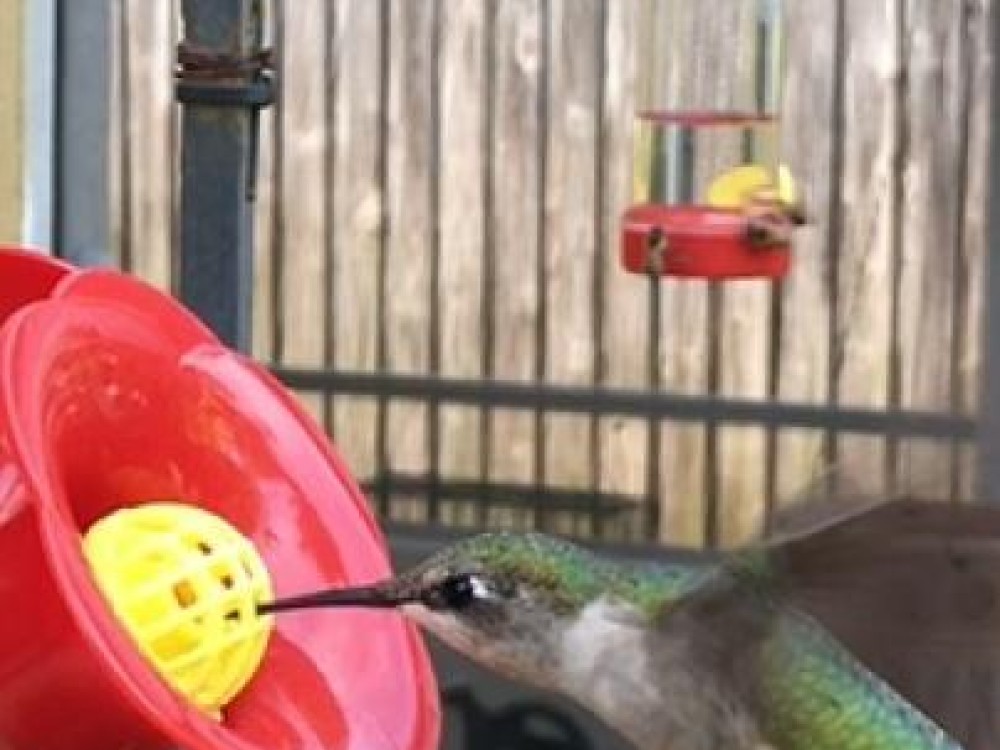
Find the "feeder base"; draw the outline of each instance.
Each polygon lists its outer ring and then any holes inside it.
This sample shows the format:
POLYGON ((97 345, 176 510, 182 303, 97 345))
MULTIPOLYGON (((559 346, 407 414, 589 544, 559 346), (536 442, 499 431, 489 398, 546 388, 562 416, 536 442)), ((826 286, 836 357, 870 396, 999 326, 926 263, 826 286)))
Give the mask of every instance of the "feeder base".
POLYGON ((786 276, 790 265, 790 243, 761 243, 754 240, 748 226, 748 217, 741 211, 687 205, 675 206, 646 204, 631 207, 625 213, 623 222, 622 263, 627 272, 637 274, 711 279, 766 278, 777 279, 786 276))

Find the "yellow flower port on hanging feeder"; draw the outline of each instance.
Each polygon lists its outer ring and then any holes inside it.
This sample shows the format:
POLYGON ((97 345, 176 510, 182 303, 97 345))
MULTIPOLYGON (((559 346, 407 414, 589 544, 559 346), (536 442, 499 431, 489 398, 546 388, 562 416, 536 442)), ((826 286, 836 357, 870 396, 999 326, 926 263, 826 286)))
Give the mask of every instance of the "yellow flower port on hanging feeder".
POLYGON ((776 181, 772 171, 759 164, 746 164, 727 170, 714 179, 707 189, 706 203, 714 208, 731 209, 743 209, 756 200, 771 200, 789 208, 797 206, 799 202, 797 186, 791 173, 787 166, 783 164, 778 167, 776 181))
POLYGON ((222 710, 247 685, 261 663, 271 631, 272 619, 256 615, 256 604, 272 599, 272 588, 265 565, 250 541, 223 519, 204 510, 180 503, 157 502, 119 510, 97 521, 84 536, 83 549, 97 583, 110 606, 143 655, 170 686, 203 711, 219 719, 222 710))

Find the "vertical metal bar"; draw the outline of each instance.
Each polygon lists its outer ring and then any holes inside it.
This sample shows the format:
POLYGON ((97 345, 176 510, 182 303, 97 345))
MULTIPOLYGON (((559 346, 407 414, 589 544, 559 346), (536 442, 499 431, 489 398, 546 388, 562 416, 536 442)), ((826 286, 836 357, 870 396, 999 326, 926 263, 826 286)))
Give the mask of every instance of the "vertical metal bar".
MULTIPOLYGON (((484 30, 485 44, 482 134, 483 196, 483 259, 484 267, 482 293, 482 376, 491 381, 495 376, 494 355, 496 324, 496 214, 494 186, 495 174, 494 154, 497 76, 496 55, 496 28, 499 0, 489 0, 486 6, 484 30)), ((495 410, 487 406, 480 408, 481 424, 480 483, 484 489, 492 476, 491 464, 493 452, 492 430, 495 410)), ((485 528, 489 520, 489 505, 485 500, 476 504, 476 525, 485 528)))
MULTIPOLYGON (((442 330, 441 312, 442 302, 441 265, 441 219, 442 125, 441 121, 442 81, 441 41, 444 10, 441 0, 435 0, 432 9, 430 51, 431 78, 429 82, 430 114, 429 204, 430 222, 430 289, 428 331, 428 370, 435 376, 441 372, 442 330)), ((439 401, 432 397, 428 400, 426 416, 429 489, 427 497, 427 521, 433 524, 440 521, 441 410, 439 401)))
POLYGON ((131 61, 133 39, 130 34, 132 19, 128 0, 115 0, 116 11, 115 42, 118 48, 118 68, 115 83, 115 96, 118 103, 118 111, 114 113, 120 141, 118 148, 120 152, 117 168, 119 210, 118 223, 118 245, 117 260, 121 271, 130 272, 134 269, 134 240, 132 198, 133 186, 133 145, 130 124, 132 107, 129 95, 132 68, 131 61))
MULTIPOLYGON (((755 94, 757 111, 781 117, 782 47, 784 38, 782 1, 778 0, 759 0, 757 8, 755 63, 755 94)), ((769 297, 768 363, 766 377, 767 397, 772 400, 779 398, 783 306, 782 283, 776 280, 770 284, 769 297)), ((765 435, 765 461, 764 522, 768 529, 778 500, 778 429, 768 426, 765 435)), ((774 127, 766 128, 764 137, 755 138, 753 160, 763 160, 774 181, 779 180, 781 129, 779 118, 774 127)))
MULTIPOLYGON (((988 211, 988 248, 985 279, 985 319, 983 327, 983 367, 981 375, 980 418, 977 463, 977 499, 994 502, 1000 501, 1000 142, 998 136, 1000 117, 1000 75, 993 74, 991 86, 991 126, 989 150, 989 167, 987 205, 988 211)), ((991 55, 994 60, 1000 51, 1000 11, 991 5, 990 34, 991 55)))
MULTIPOLYGON (((963 358, 969 344, 967 322, 964 312, 967 308, 970 292, 969 278, 965 271, 967 246, 966 239, 966 221, 954 221, 952 229, 953 259, 957 272, 953 278, 951 309, 951 340, 949 362, 949 407, 953 414, 961 413, 968 397, 966 383, 962 376, 963 358)), ((980 36, 972 30, 978 28, 981 21, 971 4, 965 3, 961 15, 961 70, 959 90, 959 108, 960 116, 958 128, 960 143, 971 142, 973 104, 979 92, 975 92, 976 55, 981 52, 977 43, 980 36)), ((950 457, 949 500, 956 501, 966 492, 964 450, 965 446, 962 441, 951 439, 949 451, 950 457)), ((960 218, 966 216, 970 195, 969 187, 970 161, 969 148, 959 151, 955 187, 960 218)))
MULTIPOLYGON (((781 165, 782 131, 786 30, 786 8, 783 0, 758 0, 756 64, 756 83, 757 111, 774 115, 776 120, 764 130, 764 136, 757 138, 755 160, 762 160, 777 184, 781 165)), ((784 303, 783 284, 780 280, 770 283, 769 298, 768 364, 766 379, 767 397, 774 402, 780 397, 784 303)), ((780 431, 774 427, 767 427, 765 439, 765 488, 764 495, 765 511, 764 524, 768 529, 778 501, 778 456, 780 431)))
MULTIPOLYGON (((323 343, 323 359, 325 366, 332 369, 336 367, 337 336, 335 291, 337 282, 336 275, 337 234, 334 218, 341 198, 338 194, 336 177, 338 164, 337 149, 330 144, 327 149, 323 164, 324 173, 323 180, 326 199, 326 218, 324 228, 324 260, 323 343)), ((324 33, 325 100, 324 123, 327 130, 327 137, 334 144, 338 136, 339 90, 343 74, 337 50, 338 36, 338 10, 335 3, 327 3, 324 13, 324 33)), ((323 419, 326 433, 335 438, 336 403, 333 392, 323 395, 323 419)))
MULTIPOLYGON (((904 243, 903 231, 906 220, 905 203, 907 198, 906 175, 911 150, 910 117, 912 105, 908 63, 908 44, 909 14, 906 3, 899 3, 895 20, 895 38, 896 62, 898 73, 893 93, 894 102, 893 115, 894 143, 890 188, 891 202, 890 291, 889 351, 886 364, 888 373, 887 394, 887 409, 896 410, 900 408, 902 397, 901 318, 904 243)), ((886 492, 891 495, 896 493, 900 480, 900 459, 903 446, 897 436, 889 435, 885 441, 884 471, 886 492)))
MULTIPOLYGON (((546 206, 547 186, 549 174, 550 106, 549 100, 552 74, 552 10, 548 0, 542 0, 539 17, 539 35, 542 47, 539 55, 541 62, 540 82, 536 107, 536 113, 539 132, 536 155, 538 164, 537 191, 537 258, 535 272, 538 310, 536 319, 534 376, 536 383, 545 383, 548 367, 547 351, 548 343, 547 327, 549 313, 547 300, 548 272, 546 261, 548 242, 546 206)), ((534 412, 534 524, 541 530, 547 530, 550 519, 544 508, 544 493, 548 480, 545 416, 546 412, 542 407, 534 412)))
POLYGON ((58 255, 79 266, 103 266, 111 263, 109 190, 94 187, 109 185, 110 80, 111 20, 111 4, 105 0, 59 0, 56 31, 57 65, 56 141, 54 213, 54 246, 58 255))
POLYGON ((22 93, 24 125, 23 146, 23 212, 21 238, 23 243, 39 248, 51 247, 53 236, 52 205, 55 179, 53 154, 56 140, 54 117, 55 113, 55 70, 56 12, 54 0, 34 0, 25 4, 24 77, 22 93))
MULTIPOLYGON (((608 246, 606 205, 607 201, 607 154, 609 143, 606 118, 607 114, 606 98, 610 66, 608 47, 608 35, 609 13, 608 0, 604 0, 599 4, 595 32, 598 52, 596 64, 597 83, 594 108, 595 116, 594 205, 594 239, 592 297, 593 321, 592 335, 593 355, 592 363, 594 384, 599 387, 605 383, 607 376, 603 353, 604 347, 606 285, 604 256, 608 246)), ((590 487, 591 497, 589 510, 590 534, 603 539, 605 531, 600 510, 600 498, 603 458, 600 417, 595 412, 590 414, 590 487)))
MULTIPOLYGON (((843 219, 847 211, 842 193, 845 166, 846 94, 847 44, 847 0, 835 0, 834 57, 832 61, 833 93, 830 113, 831 133, 829 149, 828 201, 827 206, 828 217, 825 235, 826 277, 825 281, 829 313, 827 332, 828 357, 826 402, 832 406, 838 406, 840 398, 840 375, 843 359, 843 349, 839 329, 843 306, 840 293, 841 273, 840 265, 843 236, 843 219)), ((838 430, 826 429, 823 438, 823 462, 828 467, 836 467, 839 459, 838 430)), ((825 491, 833 491, 836 472, 826 472, 825 491)))
MULTIPOLYGON (((390 96, 392 49, 392 9, 391 0, 380 0, 379 23, 378 138, 378 148, 375 178, 380 196, 387 196, 390 183, 388 144, 390 119, 390 96)), ((388 299, 386 285, 388 244, 390 240, 389 231, 389 212, 388 201, 383 198, 380 202, 376 267, 377 302, 376 321, 377 334, 376 343, 376 370, 380 373, 386 372, 388 357, 388 340, 386 310, 388 299)), ((381 394, 377 400, 375 440, 375 473, 376 481, 375 496, 379 515, 383 518, 389 518, 392 501, 388 479, 389 461, 388 412, 390 400, 381 394)))
MULTIPOLYGON (((253 166, 257 129, 257 112, 252 108, 199 103, 184 105, 182 158, 180 295, 185 303, 229 345, 248 353, 251 344, 253 166)), ((262 0, 183 0, 182 7, 187 43, 236 54, 258 49, 263 35, 262 0)))
MULTIPOLYGON (((285 154, 284 149, 285 140, 284 105, 281 97, 276 97, 272 112, 271 164, 272 184, 270 211, 272 215, 270 235, 267 239, 271 273, 269 288, 271 299, 271 336, 269 356, 272 361, 278 363, 283 361, 285 353, 285 318, 282 312, 285 308, 286 292, 284 262, 286 251, 286 220, 285 215, 286 195, 284 175, 285 154)), ((276 75, 279 81, 283 74, 285 38, 284 2, 276 1, 271 4, 272 11, 271 32, 275 54, 276 75)))

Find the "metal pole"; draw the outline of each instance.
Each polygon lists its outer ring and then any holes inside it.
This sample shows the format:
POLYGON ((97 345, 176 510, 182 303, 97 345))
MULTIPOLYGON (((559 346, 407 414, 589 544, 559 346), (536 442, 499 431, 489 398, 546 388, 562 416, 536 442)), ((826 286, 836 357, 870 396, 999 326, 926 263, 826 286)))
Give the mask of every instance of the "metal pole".
POLYGON ((250 351, 253 260, 252 222, 259 108, 272 101, 266 58, 259 50, 263 35, 263 0, 182 0, 185 39, 179 52, 177 100, 183 105, 182 144, 180 298, 229 345, 244 351, 250 351))
MULTIPOLYGON (((994 502, 1000 501, 1000 142, 997 137, 1000 126, 1000 77, 994 65, 991 87, 991 124, 989 149, 987 251, 985 281, 985 316, 983 341, 983 363, 981 377, 978 453, 977 458, 977 499, 994 502)), ((991 59, 996 60, 1000 51, 1000 11, 992 7, 989 12, 991 59)))
POLYGON ((111 264, 110 211, 108 190, 94 188, 108 184, 111 23, 111 4, 105 0, 60 0, 58 7, 57 35, 57 87, 55 160, 56 184, 54 216, 55 228, 54 246, 58 255, 79 266, 103 266, 111 264))
POLYGON ((55 105, 55 54, 56 10, 54 0, 35 0, 24 4, 25 24, 24 52, 25 56, 24 79, 22 92, 24 109, 23 172, 22 182, 24 193, 21 239, 24 244, 44 249, 51 247, 53 234, 53 213, 52 208, 55 171, 53 159, 56 136, 54 127, 55 105))

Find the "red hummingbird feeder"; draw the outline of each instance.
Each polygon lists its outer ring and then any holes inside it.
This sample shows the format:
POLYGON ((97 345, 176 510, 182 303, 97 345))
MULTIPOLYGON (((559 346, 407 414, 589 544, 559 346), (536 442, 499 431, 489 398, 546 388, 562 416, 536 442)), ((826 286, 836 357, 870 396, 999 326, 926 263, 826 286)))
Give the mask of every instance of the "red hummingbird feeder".
POLYGON ((8 750, 154 750, 182 747, 186 750, 431 750, 438 745, 439 711, 435 681, 422 640, 414 628, 394 614, 344 610, 334 618, 308 612, 275 623, 256 674, 219 717, 208 716, 161 679, 103 597, 85 557, 82 538, 100 519, 153 500, 176 499, 224 519, 256 548, 277 593, 370 582, 392 574, 383 539, 354 480, 321 431, 276 380, 254 362, 225 348, 199 321, 169 297, 124 274, 73 268, 38 253, 0 248, 0 548, 0 596, 10 611, 0 621, 0 746, 8 750))
MULTIPOLYGON (((790 172, 776 160, 779 130, 777 81, 780 64, 780 8, 771 0, 759 0, 747 36, 753 46, 753 55, 731 54, 734 60, 756 59, 755 73, 739 87, 754 104, 746 109, 719 110, 676 106, 683 97, 668 95, 638 113, 635 137, 635 201, 623 215, 621 261, 627 272, 655 277, 667 276, 719 280, 739 278, 781 279, 789 272, 793 229, 803 221, 790 172)), ((657 45, 658 53, 670 54, 672 44, 657 45)), ((658 62, 657 67, 669 68, 669 63, 658 62)))

